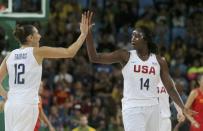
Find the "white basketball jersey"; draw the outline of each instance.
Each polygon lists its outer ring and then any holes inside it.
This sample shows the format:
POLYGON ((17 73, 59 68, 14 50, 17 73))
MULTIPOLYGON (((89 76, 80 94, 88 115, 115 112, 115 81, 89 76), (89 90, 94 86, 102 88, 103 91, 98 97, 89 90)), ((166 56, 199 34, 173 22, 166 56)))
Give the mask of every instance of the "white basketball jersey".
POLYGON ((123 95, 122 104, 123 108, 128 108, 140 106, 149 106, 153 105, 158 104, 158 99, 157 86, 159 82, 160 78, 160 66, 156 58, 156 54, 151 53, 148 59, 149 60, 144 61, 139 58, 137 54, 136 50, 132 50, 131 52, 130 50, 130 56, 129 60, 125 66, 123 67, 122 72, 124 80, 124 91, 123 95))
POLYGON ((33 54, 33 48, 31 47, 27 48, 23 48, 17 49, 12 51, 8 58, 6 62, 8 71, 9 79, 9 86, 8 97, 8 101, 12 102, 23 103, 34 104, 38 104, 39 100, 38 96, 38 92, 41 80, 42 68, 42 66, 38 64, 33 54))
POLYGON ((161 118, 169 118, 171 115, 169 101, 169 96, 166 89, 165 88, 161 80, 160 81, 157 87, 158 89, 159 98, 160 110, 161 116, 160 114, 161 118))

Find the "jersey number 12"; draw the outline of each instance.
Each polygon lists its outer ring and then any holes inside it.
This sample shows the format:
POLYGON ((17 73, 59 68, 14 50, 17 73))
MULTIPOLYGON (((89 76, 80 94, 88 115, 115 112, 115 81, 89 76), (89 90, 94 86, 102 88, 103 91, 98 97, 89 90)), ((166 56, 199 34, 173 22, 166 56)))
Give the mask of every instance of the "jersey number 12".
POLYGON ((15 71, 15 77, 14 84, 24 84, 25 81, 23 77, 22 79, 22 75, 25 73, 25 65, 23 64, 16 64, 14 65, 15 71))

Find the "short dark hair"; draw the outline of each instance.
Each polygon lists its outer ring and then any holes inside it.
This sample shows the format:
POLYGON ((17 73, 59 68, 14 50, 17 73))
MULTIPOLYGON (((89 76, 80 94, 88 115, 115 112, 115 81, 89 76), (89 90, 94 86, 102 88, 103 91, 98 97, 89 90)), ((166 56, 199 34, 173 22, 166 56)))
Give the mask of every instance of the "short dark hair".
POLYGON ((147 42, 148 48, 150 53, 159 54, 159 51, 157 46, 154 42, 153 44, 153 35, 152 31, 148 28, 144 26, 140 26, 137 28, 140 28, 144 36, 144 38, 147 42))
POLYGON ((26 42, 26 38, 30 35, 33 34, 33 30, 34 26, 32 25, 24 25, 22 26, 16 26, 16 27, 13 33, 16 38, 20 43, 20 44, 24 44, 26 42))

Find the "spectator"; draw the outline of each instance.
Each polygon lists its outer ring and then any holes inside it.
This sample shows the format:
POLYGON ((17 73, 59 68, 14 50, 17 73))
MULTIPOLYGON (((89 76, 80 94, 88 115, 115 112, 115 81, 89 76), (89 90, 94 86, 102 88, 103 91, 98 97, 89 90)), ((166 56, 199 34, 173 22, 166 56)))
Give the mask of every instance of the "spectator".
POLYGON ((80 117, 80 122, 79 126, 73 129, 72 131, 86 131, 84 130, 91 131, 95 131, 97 130, 88 125, 88 121, 87 116, 84 115, 80 117))

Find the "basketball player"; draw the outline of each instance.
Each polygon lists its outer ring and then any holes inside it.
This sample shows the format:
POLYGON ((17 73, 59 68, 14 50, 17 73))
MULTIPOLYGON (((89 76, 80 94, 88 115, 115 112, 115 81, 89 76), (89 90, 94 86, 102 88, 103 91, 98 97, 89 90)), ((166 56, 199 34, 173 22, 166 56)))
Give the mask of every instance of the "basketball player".
POLYGON ((193 109, 193 110, 198 112, 198 114, 194 116, 193 117, 190 121, 191 123, 190 131, 203 131, 203 75, 201 75, 198 77, 198 81, 199 87, 195 89, 194 89, 191 91, 189 96, 186 102, 186 107, 189 108, 193 109))
MULTIPOLYGON (((42 68, 42 62, 44 58, 73 58, 77 52, 84 42, 88 32, 88 21, 89 17, 88 17, 87 13, 83 13, 81 18, 80 29, 81 33, 76 42, 75 42, 68 48, 39 47, 39 42, 41 37, 36 27, 29 25, 25 25, 20 27, 16 27, 14 34, 22 46, 18 49, 14 50, 5 58, 0 67, 0 80, 1 84, 5 76, 8 74, 9 78, 9 89, 6 103, 4 108, 5 116, 5 131, 33 131, 39 114, 38 105, 39 101, 38 92, 41 80, 42 68)), ((6 93, 1 89, 0 95, 6 98, 6 93)))
MULTIPOLYGON (((160 81, 157 87, 159 96, 160 113, 160 127, 159 131, 171 131, 171 121, 170 119, 171 113, 170 109, 169 96, 161 80, 160 81)), ((186 119, 185 118, 180 108, 175 104, 175 107, 178 113, 177 115, 178 121, 182 122, 186 119)))
MULTIPOLYGON (((142 26, 136 29, 132 33, 132 37, 131 42, 134 48, 134 50, 129 51, 122 49, 109 53, 97 53, 94 44, 92 36, 91 28, 90 28, 87 38, 87 49, 89 58, 91 62, 105 64, 120 63, 122 67, 122 72, 124 80, 124 90, 122 102, 122 112, 125 131, 159 131, 159 108, 158 99, 157 86, 159 82, 161 76, 162 81, 172 99, 173 99, 188 117, 192 112, 184 107, 184 105, 177 92, 169 74, 169 70, 166 61, 160 58, 160 56, 156 55, 157 51, 157 47, 152 42, 152 37, 151 33, 147 28, 142 26)), ((92 23, 91 21, 92 13, 91 14, 89 23, 90 27, 91 27, 92 23)))

